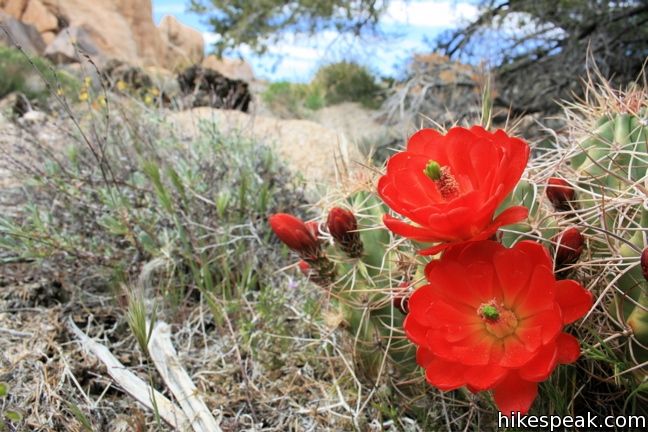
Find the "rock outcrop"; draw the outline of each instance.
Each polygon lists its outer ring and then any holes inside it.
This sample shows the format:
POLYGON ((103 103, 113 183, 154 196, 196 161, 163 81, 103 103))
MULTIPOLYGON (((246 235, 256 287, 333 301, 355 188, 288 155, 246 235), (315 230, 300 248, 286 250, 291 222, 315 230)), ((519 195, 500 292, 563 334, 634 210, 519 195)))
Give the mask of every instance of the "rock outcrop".
POLYGON ((63 46, 67 45, 63 51, 69 52, 69 46, 73 46, 77 41, 72 37, 67 41, 60 40, 67 35, 62 31, 67 28, 69 33, 81 33, 87 45, 95 48, 100 60, 116 59, 138 66, 154 66, 172 69, 178 65, 178 59, 187 59, 187 63, 201 63, 203 56, 204 42, 200 33, 180 23, 173 18, 166 18, 158 30, 153 20, 152 0, 0 0, 0 10, 17 19, 36 28, 47 44, 57 43, 56 52, 60 52, 63 46))
POLYGON ((255 140, 261 144, 273 146, 280 157, 294 171, 300 172, 313 188, 320 186, 333 184, 357 173, 361 165, 357 163, 365 160, 349 142, 344 133, 338 130, 328 128, 309 120, 284 120, 261 116, 254 116, 237 111, 212 109, 203 107, 171 114, 167 119, 177 130, 181 131, 190 139, 199 135, 201 121, 213 122, 216 128, 223 133, 236 133, 255 140))
POLYGON ((45 48, 46 44, 38 30, 32 26, 19 21, 6 13, 0 12, 0 25, 3 29, 0 29, 0 43, 9 46, 17 45, 24 49, 29 55, 41 55, 45 48))
POLYGON ((251 96, 247 82, 240 80, 233 80, 228 78, 216 71, 195 65, 184 70, 178 77, 178 81, 182 92, 185 96, 185 106, 190 107, 208 107, 239 110, 245 112, 247 111, 251 100, 251 96))
POLYGON ((214 55, 209 55, 203 60, 202 65, 204 67, 218 72, 231 79, 236 79, 251 82, 254 80, 254 73, 250 64, 243 60, 235 59, 228 59, 224 58, 220 59, 214 55))
POLYGON ((194 64, 198 64, 203 61, 205 44, 202 34, 198 31, 181 23, 174 16, 164 16, 158 28, 168 47, 166 63, 167 67, 173 70, 194 64))

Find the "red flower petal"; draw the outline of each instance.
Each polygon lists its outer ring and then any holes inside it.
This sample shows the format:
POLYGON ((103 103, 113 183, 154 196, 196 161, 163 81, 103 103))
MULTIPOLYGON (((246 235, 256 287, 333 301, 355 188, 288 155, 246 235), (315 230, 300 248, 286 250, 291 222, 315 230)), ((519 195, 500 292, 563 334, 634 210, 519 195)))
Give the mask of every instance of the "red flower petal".
POLYGON ((443 139, 443 136, 437 130, 426 128, 420 130, 410 137, 407 146, 407 151, 420 154, 430 155, 434 154, 435 148, 443 139))
POLYGON ((573 336, 569 334, 565 333, 561 333, 556 339, 557 353, 557 361, 562 364, 567 364, 575 362, 579 358, 580 354, 580 346, 578 340, 573 336))
POLYGON ((490 389, 504 378, 509 371, 508 369, 494 365, 490 365, 486 368, 482 367, 472 367, 468 368, 464 375, 467 382, 467 384, 473 393, 490 389))
POLYGON ((524 252, 530 259, 533 262, 537 265, 543 265, 549 268, 553 268, 553 263, 549 252, 546 247, 541 244, 534 241, 527 240, 523 240, 516 243, 514 249, 524 252))
POLYGON ((435 357, 431 351, 424 347, 418 347, 416 353, 416 361, 419 366, 425 368, 433 361, 435 357))
POLYGON ((476 317, 476 311, 482 301, 479 291, 469 284, 465 275, 466 269, 457 262, 450 260, 442 260, 438 261, 434 261, 434 265, 429 265, 426 269, 426 277, 429 283, 438 293, 440 297, 447 299, 449 304, 458 307, 467 305, 476 317))
POLYGON ((499 409, 504 415, 509 416, 514 413, 526 414, 530 408, 537 395, 537 384, 522 379, 515 373, 511 373, 494 387, 493 395, 496 403, 499 409))
POLYGON ((562 280, 557 282, 555 291, 556 299, 562 311, 563 321, 566 324, 572 323, 585 315, 591 307, 593 302, 592 294, 581 286, 579 283, 573 280, 562 280))
POLYGON ((555 339, 562 329, 563 325, 562 315, 560 309, 556 304, 552 309, 545 311, 524 319, 520 325, 522 329, 524 326, 535 327, 542 326, 542 344, 546 344, 555 339))
POLYGON ((534 355, 536 351, 529 350, 523 341, 515 337, 507 337, 504 342, 504 352, 499 364, 501 366, 511 368, 517 368, 528 362, 534 355))
POLYGON ((551 269, 543 266, 537 266, 534 270, 532 275, 526 292, 520 293, 520 298, 514 306, 517 316, 523 318, 528 317, 549 309, 553 307, 555 299, 555 287, 556 283, 554 275, 551 269))
POLYGON ((557 363, 558 355, 556 344, 550 343, 542 348, 535 357, 521 368, 520 368, 519 373, 521 378, 527 381, 540 382, 546 380, 555 368, 557 363))
POLYGON ((438 241, 442 240, 442 235, 438 232, 426 227, 418 227, 406 223, 387 214, 383 216, 383 222, 388 229, 397 234, 411 239, 417 241, 423 242, 438 241))
POLYGON ((456 362, 449 362, 436 358, 429 362, 426 368, 426 378, 429 383, 443 391, 449 391, 463 386, 467 383, 464 375, 466 371, 466 367, 456 362))
POLYGON ((524 253, 515 249, 506 249, 502 248, 493 258, 498 278, 502 292, 502 297, 505 304, 509 307, 513 306, 515 301, 518 296, 527 286, 532 273, 532 267, 533 263, 526 257, 524 253))
POLYGON ((411 313, 406 316, 403 325, 406 337, 416 345, 420 345, 425 344, 426 340, 426 335, 429 328, 422 326, 416 319, 411 313))

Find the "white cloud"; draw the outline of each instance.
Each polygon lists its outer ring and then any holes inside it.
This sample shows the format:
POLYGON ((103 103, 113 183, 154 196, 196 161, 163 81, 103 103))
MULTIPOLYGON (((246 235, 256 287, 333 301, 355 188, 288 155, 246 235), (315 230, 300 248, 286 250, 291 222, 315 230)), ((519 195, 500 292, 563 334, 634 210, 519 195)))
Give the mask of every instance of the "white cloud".
POLYGON ((407 25, 419 27, 449 27, 457 24, 462 20, 471 19, 477 16, 478 11, 475 5, 465 2, 457 2, 449 0, 442 0, 438 1, 432 0, 415 1, 393 0, 389 5, 383 21, 386 25, 407 25))

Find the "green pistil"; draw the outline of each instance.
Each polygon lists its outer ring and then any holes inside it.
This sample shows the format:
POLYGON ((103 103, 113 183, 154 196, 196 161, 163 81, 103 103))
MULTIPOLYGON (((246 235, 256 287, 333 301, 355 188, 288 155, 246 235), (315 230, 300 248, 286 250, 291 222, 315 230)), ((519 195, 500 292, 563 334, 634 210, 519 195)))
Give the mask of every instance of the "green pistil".
POLYGON ((483 305, 480 309, 480 314, 486 319, 490 321, 497 321, 500 315, 499 311, 496 306, 490 305, 483 305))
POLYGON ((442 174, 441 169, 441 167, 437 162, 433 160, 429 160, 424 170, 423 171, 426 176, 431 179, 431 180, 436 181, 440 179, 442 174))

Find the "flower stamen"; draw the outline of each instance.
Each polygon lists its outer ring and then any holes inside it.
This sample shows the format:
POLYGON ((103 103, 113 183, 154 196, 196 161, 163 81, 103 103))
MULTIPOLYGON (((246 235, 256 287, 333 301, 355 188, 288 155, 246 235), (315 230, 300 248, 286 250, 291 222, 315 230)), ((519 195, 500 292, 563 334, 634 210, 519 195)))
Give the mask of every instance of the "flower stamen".
POLYGON ((438 190, 442 197, 447 200, 453 199, 459 195, 459 185, 455 178, 452 174, 449 166, 440 166, 440 164, 434 160, 429 160, 424 170, 423 171, 426 176, 435 182, 438 190))

